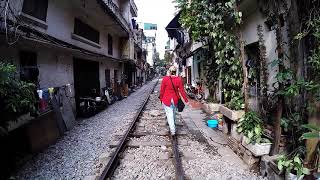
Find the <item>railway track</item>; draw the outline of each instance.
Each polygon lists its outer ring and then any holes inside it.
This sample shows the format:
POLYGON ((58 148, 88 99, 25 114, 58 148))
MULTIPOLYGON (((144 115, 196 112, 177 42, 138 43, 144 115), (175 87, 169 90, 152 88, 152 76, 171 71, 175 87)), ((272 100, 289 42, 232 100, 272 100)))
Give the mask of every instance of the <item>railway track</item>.
POLYGON ((184 174, 178 148, 178 138, 176 137, 183 135, 183 124, 177 118, 177 135, 172 137, 169 132, 169 128, 166 122, 166 117, 158 98, 158 92, 153 90, 159 90, 160 83, 156 83, 150 94, 141 106, 136 114, 135 113, 134 119, 127 130, 124 135, 119 137, 114 143, 111 143, 110 147, 115 149, 111 156, 109 161, 102 172, 99 180, 112 179, 147 179, 155 176, 154 173, 158 173, 158 179, 176 179, 181 180, 185 178, 184 174), (142 168, 137 168, 138 165, 142 168))

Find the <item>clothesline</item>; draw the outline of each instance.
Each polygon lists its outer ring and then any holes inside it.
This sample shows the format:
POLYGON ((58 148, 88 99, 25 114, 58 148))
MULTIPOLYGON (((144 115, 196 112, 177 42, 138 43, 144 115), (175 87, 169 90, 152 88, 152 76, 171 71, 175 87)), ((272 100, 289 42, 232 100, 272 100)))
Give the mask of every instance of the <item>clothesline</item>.
POLYGON ((68 90, 71 94, 72 93, 71 86, 72 85, 74 84, 65 84, 65 85, 53 87, 45 88, 38 89, 37 92, 40 99, 43 99, 44 98, 44 94, 50 93, 49 94, 52 99, 53 94, 59 90, 60 89, 64 89, 68 88, 68 90))
POLYGON ((71 95, 72 91, 71 86, 73 84, 66 84, 64 85, 55 87, 43 88, 37 90, 37 92, 39 99, 39 107, 40 111, 44 111, 49 108, 51 100, 53 99, 54 95, 55 95, 60 91, 58 90, 63 89, 65 92, 65 96, 68 97, 67 92, 68 91, 71 95))

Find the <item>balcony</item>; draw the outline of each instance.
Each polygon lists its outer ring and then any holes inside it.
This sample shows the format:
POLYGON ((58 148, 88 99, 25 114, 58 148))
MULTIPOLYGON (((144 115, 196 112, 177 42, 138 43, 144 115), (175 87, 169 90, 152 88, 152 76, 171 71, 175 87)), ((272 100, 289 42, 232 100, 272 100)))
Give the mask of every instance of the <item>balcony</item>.
POLYGON ((133 37, 131 38, 123 38, 120 40, 121 48, 121 59, 124 60, 134 60, 134 41, 133 37))
POLYGON ((105 10, 117 21, 126 32, 130 34, 131 30, 130 29, 130 25, 125 19, 122 15, 120 10, 118 6, 112 1, 114 0, 97 0, 100 5, 102 5, 105 10))
POLYGON ((142 29, 134 29, 133 31, 134 37, 133 35, 134 39, 135 45, 142 50, 143 48, 143 41, 145 37, 145 36, 142 29))

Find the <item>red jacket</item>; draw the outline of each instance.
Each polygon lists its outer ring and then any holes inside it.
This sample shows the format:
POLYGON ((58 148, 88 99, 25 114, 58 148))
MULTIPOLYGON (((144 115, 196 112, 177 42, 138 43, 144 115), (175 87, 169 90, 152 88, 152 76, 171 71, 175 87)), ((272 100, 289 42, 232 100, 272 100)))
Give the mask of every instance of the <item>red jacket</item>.
POLYGON ((160 101, 167 106, 170 106, 171 102, 171 100, 172 98, 175 106, 176 106, 178 102, 179 97, 176 94, 173 87, 172 88, 172 84, 173 82, 173 84, 178 95, 180 94, 183 98, 186 103, 188 102, 187 96, 184 89, 182 80, 180 77, 176 76, 171 76, 172 82, 170 81, 170 76, 165 76, 162 81, 161 85, 160 94, 160 101))

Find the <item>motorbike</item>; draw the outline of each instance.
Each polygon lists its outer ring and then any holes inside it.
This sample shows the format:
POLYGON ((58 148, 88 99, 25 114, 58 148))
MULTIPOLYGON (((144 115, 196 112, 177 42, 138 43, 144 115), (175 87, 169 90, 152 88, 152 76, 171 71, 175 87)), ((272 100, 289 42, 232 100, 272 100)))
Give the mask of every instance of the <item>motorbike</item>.
POLYGON ((80 102, 79 103, 79 109, 80 113, 82 116, 87 118, 92 116, 99 112, 99 111, 103 110, 108 107, 108 103, 105 95, 102 96, 98 93, 97 93, 96 89, 92 89, 91 94, 90 96, 82 97, 79 98, 80 102))
POLYGON ((196 86, 194 86, 190 84, 186 84, 185 89, 185 90, 187 94, 190 98, 194 98, 198 101, 200 101, 204 99, 204 92, 202 87, 202 83, 197 81, 196 86))
POLYGON ((195 89, 191 84, 185 84, 185 89, 186 93, 189 97, 193 99, 194 97, 195 99, 195 93, 194 95, 195 89))
POLYGON ((116 100, 116 99, 113 93, 113 89, 109 87, 104 88, 102 89, 104 93, 104 96, 106 96, 106 99, 109 105, 113 104, 116 100))

